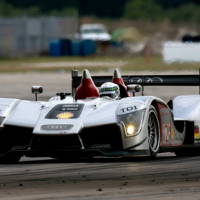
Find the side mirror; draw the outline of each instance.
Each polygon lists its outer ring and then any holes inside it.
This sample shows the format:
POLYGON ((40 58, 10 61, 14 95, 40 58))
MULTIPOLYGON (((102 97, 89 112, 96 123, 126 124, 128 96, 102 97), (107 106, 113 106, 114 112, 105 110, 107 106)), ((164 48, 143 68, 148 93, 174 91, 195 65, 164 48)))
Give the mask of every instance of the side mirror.
POLYGON ((33 95, 34 93, 35 95, 35 99, 37 102, 38 98, 38 94, 44 93, 43 92, 43 87, 41 86, 32 86, 31 90, 33 95))
POLYGON ((132 85, 127 85, 127 88, 128 92, 140 92, 142 89, 141 85, 135 84, 130 84, 132 85))
POLYGON ((69 93, 59 92, 61 93, 56 93, 56 96, 59 96, 61 100, 65 99, 67 95, 70 95, 70 93, 69 93))

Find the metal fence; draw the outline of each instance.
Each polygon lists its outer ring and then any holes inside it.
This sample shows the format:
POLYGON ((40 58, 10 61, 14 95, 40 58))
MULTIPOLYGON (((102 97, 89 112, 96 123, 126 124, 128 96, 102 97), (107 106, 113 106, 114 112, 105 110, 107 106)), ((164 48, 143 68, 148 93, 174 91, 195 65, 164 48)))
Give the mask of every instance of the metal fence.
POLYGON ((53 40, 63 38, 67 38, 71 39, 78 30, 78 19, 75 17, 46 17, 30 18, 25 17, 21 18, 0 18, 0 56, 9 57, 23 56, 32 55, 39 55, 43 53, 47 53, 48 51, 49 43, 53 40))

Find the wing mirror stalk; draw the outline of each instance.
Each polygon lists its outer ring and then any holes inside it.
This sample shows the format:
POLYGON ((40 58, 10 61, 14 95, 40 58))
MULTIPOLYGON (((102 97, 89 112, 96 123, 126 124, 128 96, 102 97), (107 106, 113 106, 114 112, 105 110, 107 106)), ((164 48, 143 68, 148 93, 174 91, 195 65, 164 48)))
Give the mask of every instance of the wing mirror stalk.
POLYGON ((38 101, 38 94, 44 93, 43 92, 43 87, 41 86, 32 86, 31 91, 33 92, 31 93, 35 95, 35 101, 38 101))
POLYGON ((137 84, 130 84, 132 85, 127 85, 127 88, 128 92, 140 92, 142 90, 142 86, 137 84))

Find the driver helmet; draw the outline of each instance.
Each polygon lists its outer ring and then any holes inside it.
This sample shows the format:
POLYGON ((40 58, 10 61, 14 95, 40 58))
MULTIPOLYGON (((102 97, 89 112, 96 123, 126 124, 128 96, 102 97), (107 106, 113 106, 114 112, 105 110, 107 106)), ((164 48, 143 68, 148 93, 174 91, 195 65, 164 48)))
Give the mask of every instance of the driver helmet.
POLYGON ((103 84, 102 84, 99 90, 100 96, 101 97, 106 96, 111 98, 114 99, 118 98, 120 94, 119 86, 116 84, 111 82, 107 82, 103 84))

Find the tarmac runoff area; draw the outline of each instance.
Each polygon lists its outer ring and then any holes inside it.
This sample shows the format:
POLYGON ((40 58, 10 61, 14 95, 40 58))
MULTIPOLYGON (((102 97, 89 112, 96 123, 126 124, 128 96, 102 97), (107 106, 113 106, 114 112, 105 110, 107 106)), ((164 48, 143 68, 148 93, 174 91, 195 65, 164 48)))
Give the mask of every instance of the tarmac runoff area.
MULTIPOLYGON (((189 157, 179 158, 172 154, 161 154, 154 160, 150 160, 146 157, 124 158, 97 158, 90 160, 85 159, 78 162, 64 163, 48 158, 22 158, 19 164, 11 165, 0 165, 0 200, 6 200, 80 200, 108 200, 141 200, 145 199, 152 200, 160 199, 165 200, 178 199, 185 200, 196 200, 200 199, 200 157, 189 157)), ((69 92, 71 87, 70 74, 61 73, 35 73, 13 74, 0 74, 0 97, 11 97, 24 99, 33 99, 29 88, 33 85, 44 85, 44 94, 41 95, 41 99, 47 99, 57 92, 64 91, 69 92)), ((145 95, 153 95, 162 97, 167 100, 173 96, 184 94, 198 94, 198 87, 149 87, 145 89, 145 95)))
MULTIPOLYGON (((50 72, 52 73, 47 72, 21 73, 0 73, 0 97, 4 97, 24 99, 28 99, 30 100, 35 98, 31 93, 31 85, 42 85, 44 88, 44 93, 40 97, 41 100, 47 100, 58 92, 71 92, 71 74, 63 71, 58 72, 50 72)), ((185 87, 160 87, 155 86, 151 87, 147 86, 149 87, 145 87, 144 95, 153 95, 158 96, 162 98, 167 101, 175 96, 179 95, 192 94, 198 94, 200 88, 191 86, 185 87)), ((180 74, 180 71, 156 72, 143 71, 141 72, 126 72, 123 74, 137 74, 141 75, 150 74, 180 74)), ((91 75, 112 75, 114 70, 110 70, 107 72, 103 72, 96 74, 91 75)), ((195 72, 189 71, 182 71, 181 74, 191 74, 195 72)))

